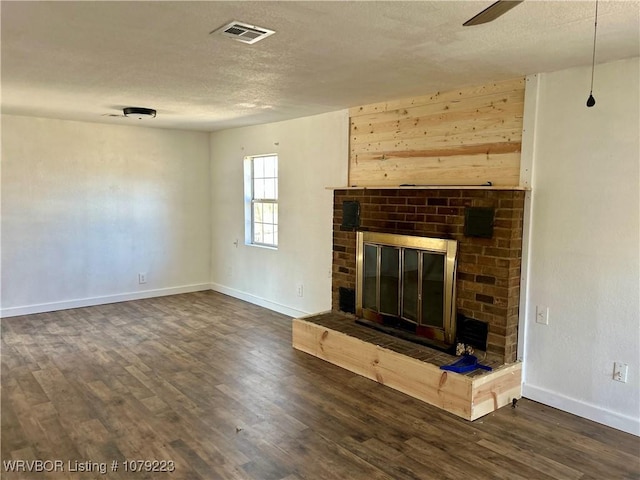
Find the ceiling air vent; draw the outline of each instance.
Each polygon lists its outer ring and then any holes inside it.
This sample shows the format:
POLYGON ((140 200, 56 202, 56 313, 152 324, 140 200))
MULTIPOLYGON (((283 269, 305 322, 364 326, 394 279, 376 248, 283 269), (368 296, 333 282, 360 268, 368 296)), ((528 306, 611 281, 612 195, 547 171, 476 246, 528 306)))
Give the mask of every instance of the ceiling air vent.
POLYGON ((236 21, 230 23, 210 33, 216 33, 244 43, 251 44, 255 43, 275 33, 275 31, 260 27, 236 21))

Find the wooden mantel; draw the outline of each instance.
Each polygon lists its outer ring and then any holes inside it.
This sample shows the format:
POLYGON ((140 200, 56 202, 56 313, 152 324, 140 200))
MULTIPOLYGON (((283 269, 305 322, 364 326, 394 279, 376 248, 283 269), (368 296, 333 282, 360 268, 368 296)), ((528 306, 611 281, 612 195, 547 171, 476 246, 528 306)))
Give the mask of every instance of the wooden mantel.
POLYGON ((350 185, 352 186, 328 187, 324 187, 328 190, 370 190, 375 189, 390 190, 394 189, 411 190, 421 189, 430 190, 490 190, 513 191, 531 191, 530 187, 517 186, 469 185, 407 185, 385 186, 374 185, 368 186, 364 186, 350 185))

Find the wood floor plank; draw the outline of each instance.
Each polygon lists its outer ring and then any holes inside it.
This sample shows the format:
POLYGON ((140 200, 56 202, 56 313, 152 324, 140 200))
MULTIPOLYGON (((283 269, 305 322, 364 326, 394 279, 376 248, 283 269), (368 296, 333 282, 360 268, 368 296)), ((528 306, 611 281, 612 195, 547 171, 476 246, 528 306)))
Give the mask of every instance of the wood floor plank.
POLYGON ((503 456, 511 461, 518 462, 533 468, 542 474, 554 479, 580 480, 584 473, 545 456, 529 450, 525 450, 514 444, 508 445, 498 440, 491 441, 482 439, 477 444, 503 456))
MULTIPOLYGON (((506 407, 471 423, 362 377, 291 348, 291 318, 215 292, 194 293, 3 319, 1 325, 1 454, 3 460, 119 461, 120 469, 106 476, 65 472, 34 477, 78 480, 86 478, 199 480, 413 480, 468 479, 541 480, 640 479, 640 439, 522 398, 515 409, 506 407), (176 470, 170 474, 122 471, 124 460, 173 460, 176 470)), ((2 480, 33 479, 33 474, 7 471, 3 464, 2 480)))

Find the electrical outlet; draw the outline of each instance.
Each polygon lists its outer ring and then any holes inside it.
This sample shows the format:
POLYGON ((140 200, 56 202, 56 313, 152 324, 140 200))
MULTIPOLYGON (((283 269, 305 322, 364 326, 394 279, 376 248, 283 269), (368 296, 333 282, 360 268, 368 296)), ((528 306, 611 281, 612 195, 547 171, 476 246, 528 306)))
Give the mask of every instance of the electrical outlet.
POLYGON ((549 308, 545 306, 536 306, 536 322, 540 324, 548 325, 549 323, 549 308))
POLYGON ((299 297, 303 297, 303 285, 301 284, 297 286, 297 296, 299 297))
POLYGON ((138 276, 138 280, 139 284, 146 284, 147 282, 147 274, 145 273, 139 273, 138 276))
POLYGON ((619 362, 615 362, 614 365, 613 376, 613 380, 625 383, 627 382, 628 369, 628 365, 624 363, 619 362))

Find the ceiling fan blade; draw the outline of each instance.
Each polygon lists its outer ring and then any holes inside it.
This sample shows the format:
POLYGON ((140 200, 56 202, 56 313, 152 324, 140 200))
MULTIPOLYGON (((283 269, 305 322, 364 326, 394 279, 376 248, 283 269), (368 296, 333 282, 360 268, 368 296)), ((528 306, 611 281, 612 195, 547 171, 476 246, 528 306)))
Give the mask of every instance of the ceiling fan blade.
POLYGON ((525 0, 498 0, 487 8, 464 23, 463 26, 472 26, 490 22, 496 19, 508 11, 524 1, 525 0))

